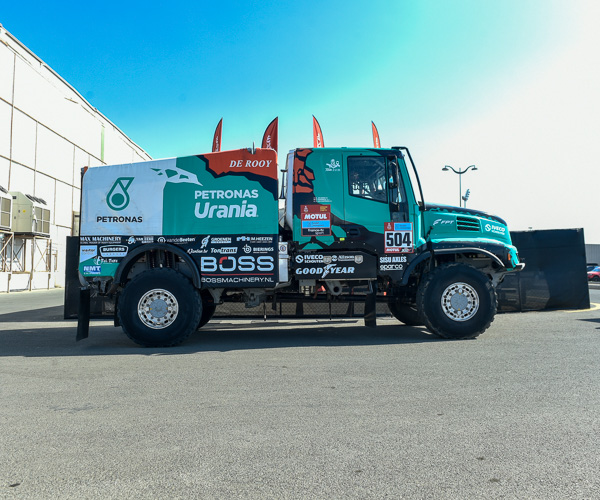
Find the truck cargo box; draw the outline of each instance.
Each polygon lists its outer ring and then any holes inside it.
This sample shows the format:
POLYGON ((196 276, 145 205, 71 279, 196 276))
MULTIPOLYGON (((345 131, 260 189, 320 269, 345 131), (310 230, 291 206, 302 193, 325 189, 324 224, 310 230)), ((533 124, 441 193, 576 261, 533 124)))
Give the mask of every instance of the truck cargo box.
MULTIPOLYGON (((234 275, 240 266, 242 275, 258 262, 269 264, 259 266, 270 269, 275 263, 278 231, 277 166, 275 151, 263 149, 255 150, 241 149, 232 151, 119 165, 89 168, 84 175, 82 189, 82 210, 80 248, 80 271, 84 277, 112 276, 123 259, 140 245, 157 242, 176 245, 199 262, 206 280, 221 274, 234 275), (257 256, 250 262, 245 255, 257 256)), ((266 282, 274 285, 275 273, 266 282)))

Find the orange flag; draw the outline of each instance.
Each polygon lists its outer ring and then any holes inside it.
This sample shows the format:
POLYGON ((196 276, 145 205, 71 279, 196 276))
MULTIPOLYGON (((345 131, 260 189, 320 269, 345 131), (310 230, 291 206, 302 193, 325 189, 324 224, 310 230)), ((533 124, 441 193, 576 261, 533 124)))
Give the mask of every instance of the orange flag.
POLYGON ((372 122, 372 130, 374 147, 376 148, 380 148, 381 147, 379 135, 377 128, 375 125, 373 121, 372 122))
POLYGON ((324 143, 321 128, 317 120, 313 114, 313 137, 314 147, 316 148, 320 147, 324 147, 324 143))
POLYGON ((262 143, 262 148, 267 148, 274 149, 277 153, 278 147, 278 117, 276 117, 267 127, 263 136, 262 143))
POLYGON ((215 130, 213 141, 212 150, 212 152, 217 152, 221 151, 221 142, 222 128, 222 124, 223 118, 221 118, 215 130))

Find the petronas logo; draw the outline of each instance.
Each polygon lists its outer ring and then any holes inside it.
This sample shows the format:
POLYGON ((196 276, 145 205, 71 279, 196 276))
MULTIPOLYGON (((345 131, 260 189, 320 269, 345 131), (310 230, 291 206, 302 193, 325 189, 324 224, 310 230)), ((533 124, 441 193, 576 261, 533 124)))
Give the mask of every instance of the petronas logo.
POLYGON ((130 199, 129 195, 127 191, 134 179, 133 177, 120 177, 115 182, 108 193, 106 198, 107 204, 113 211, 120 211, 124 209, 129 205, 130 199))

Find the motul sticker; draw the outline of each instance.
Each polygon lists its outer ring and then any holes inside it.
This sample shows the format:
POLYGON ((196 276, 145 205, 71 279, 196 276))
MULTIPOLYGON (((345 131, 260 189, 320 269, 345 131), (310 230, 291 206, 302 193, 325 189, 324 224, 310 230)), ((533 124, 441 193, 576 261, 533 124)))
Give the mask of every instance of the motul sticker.
POLYGON ((300 215, 301 223, 301 234, 303 237, 322 236, 331 236, 331 218, 330 205, 301 205, 301 211, 300 215))
POLYGON ((404 222, 400 223, 396 222, 387 222, 384 226, 384 233, 385 253, 414 253, 413 242, 413 238, 412 223, 408 223, 404 222))

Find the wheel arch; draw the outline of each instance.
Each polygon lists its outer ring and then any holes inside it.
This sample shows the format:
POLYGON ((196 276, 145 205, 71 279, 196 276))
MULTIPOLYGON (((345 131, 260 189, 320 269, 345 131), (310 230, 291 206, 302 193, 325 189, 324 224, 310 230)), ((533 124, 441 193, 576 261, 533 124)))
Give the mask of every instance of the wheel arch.
POLYGON ((167 243, 157 243, 155 244, 146 244, 139 247, 128 253, 126 257, 121 262, 115 273, 114 280, 115 283, 123 286, 132 267, 146 252, 160 250, 174 254, 186 263, 190 270, 192 282, 196 288, 201 289, 201 275, 197 265, 193 259, 184 251, 180 248, 167 243))
POLYGON ((505 266, 501 259, 494 253, 488 250, 478 247, 460 247, 456 248, 449 248, 439 249, 435 250, 435 255, 445 255, 452 254, 456 255, 475 254, 479 254, 487 257, 501 269, 505 269, 505 266))
POLYGON ((441 256, 462 255, 480 255, 489 258, 493 264, 497 266, 499 272, 501 272, 507 269, 501 258, 495 253, 489 250, 484 249, 480 247, 468 247, 458 247, 436 248, 424 252, 411 261, 404 274, 400 285, 407 285, 410 278, 414 274, 418 267, 427 261, 433 259, 437 260, 437 257, 441 256))

